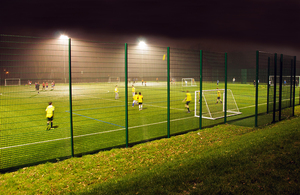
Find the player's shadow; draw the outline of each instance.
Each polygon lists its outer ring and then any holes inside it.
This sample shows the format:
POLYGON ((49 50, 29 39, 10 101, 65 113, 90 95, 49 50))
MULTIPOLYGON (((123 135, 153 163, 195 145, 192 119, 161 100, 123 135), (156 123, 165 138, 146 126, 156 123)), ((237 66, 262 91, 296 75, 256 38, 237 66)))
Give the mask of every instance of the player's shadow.
POLYGON ((30 98, 34 97, 38 95, 38 93, 29 97, 30 98))
POLYGON ((46 131, 53 130, 59 127, 60 126, 56 125, 54 126, 50 129, 46 129, 48 130, 46 131))

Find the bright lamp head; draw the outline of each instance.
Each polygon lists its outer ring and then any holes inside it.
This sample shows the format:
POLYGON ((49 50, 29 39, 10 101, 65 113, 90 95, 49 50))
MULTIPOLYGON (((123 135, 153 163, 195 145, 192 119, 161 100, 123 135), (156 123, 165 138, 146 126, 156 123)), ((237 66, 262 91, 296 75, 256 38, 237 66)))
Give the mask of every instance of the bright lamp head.
POLYGON ((69 39, 69 37, 65 35, 61 35, 60 38, 61 39, 69 39))
POLYGON ((144 41, 140 41, 139 43, 139 47, 142 49, 145 49, 147 46, 145 42, 144 41))

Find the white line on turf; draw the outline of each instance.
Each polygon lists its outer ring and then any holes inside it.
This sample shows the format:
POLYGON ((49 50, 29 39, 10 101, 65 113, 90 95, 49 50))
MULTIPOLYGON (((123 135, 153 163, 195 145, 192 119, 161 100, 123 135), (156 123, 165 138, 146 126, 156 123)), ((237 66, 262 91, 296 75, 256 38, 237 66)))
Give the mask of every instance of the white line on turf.
MULTIPOLYGON (((70 137, 66 137, 64 138, 55 139, 51 140, 48 140, 37 142, 30 143, 18 145, 5 147, 0 148, 0 150, 8 149, 13 148, 26 146, 45 143, 51 142, 64 140, 69 139, 70 139, 70 137)), ((78 138, 83 137, 94 135, 107 133, 119 131, 125 130, 125 128, 121 128, 119 129, 111 130, 102 132, 98 132, 94 133, 81 135, 75 136, 74 137, 74 138, 78 138)), ((165 123, 168 121, 160 121, 162 122, 153 123, 142 125, 130 127, 127 129, 132 129, 142 127, 154 125, 159 124, 165 123)), ((189 117, 188 117, 176 119, 171 120, 171 121, 175 121, 188 119, 191 118, 196 118, 193 116, 189 117)))
MULTIPOLYGON (((5 147, 0 148, 0 150, 2 150, 12 148, 25 146, 37 144, 45 143, 49 142, 58 141, 69 139, 71 138, 69 137, 67 137, 65 138, 56 139, 52 140, 48 140, 44 141, 36 142, 25 144, 18 145, 5 147)), ((119 131, 125 130, 125 128, 121 128, 119 129, 111 130, 102 132, 98 132, 94 133, 81 135, 75 136, 73 137, 75 138, 84 137, 94 135, 107 133, 119 131)), ((162 122, 153 123, 142 125, 131 127, 127 128, 129 129, 132 129, 141 127, 154 125, 159 124, 165 123, 168 121, 160 121, 162 122)), ((190 117, 188 117, 177 119, 170 120, 173 121, 183 120, 185 119, 194 118, 194 116, 190 117)), ((243 109, 253 107, 255 107, 255 105, 253 105, 249 106, 240 108, 238 109, 243 109)), ((261 103, 263 104, 257 104, 259 105, 263 105, 268 103, 261 103)), ((160 107, 162 106, 157 106, 151 105, 149 106, 160 107)), ((286 99, 282 101, 287 101, 291 99, 286 99)), ((179 110, 185 110, 183 109, 176 109, 179 110)), ((163 108, 168 108, 166 107, 161 107, 163 108)), ((298 98, 297 96, 296 99, 298 98)), ((105 99, 108 100, 110 99, 105 99)), ((116 100, 111 100, 114 101, 116 100)), ((175 109, 177 108, 172 108, 175 109)), ((120 101, 119 99, 118 101, 120 101)))

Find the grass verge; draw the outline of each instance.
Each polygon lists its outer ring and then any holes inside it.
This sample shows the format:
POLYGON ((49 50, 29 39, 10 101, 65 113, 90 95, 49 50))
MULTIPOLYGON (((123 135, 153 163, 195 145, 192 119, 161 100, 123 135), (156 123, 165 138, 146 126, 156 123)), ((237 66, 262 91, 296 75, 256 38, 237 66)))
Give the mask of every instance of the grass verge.
MULTIPOLYGON (((114 149, 110 151, 106 151, 93 155, 88 155, 81 158, 74 158, 55 163, 49 163, 21 169, 17 171, 0 175, 0 191, 4 194, 127 194, 216 194, 220 193, 232 194, 246 193, 257 194, 299 194, 300 133, 299 129, 300 123, 299 118, 295 117, 272 125, 259 128, 242 127, 233 125, 220 125, 215 127, 197 131, 167 139, 163 139, 135 146, 131 148, 114 149)), ((299 105, 296 109, 296 114, 300 115, 299 105)))

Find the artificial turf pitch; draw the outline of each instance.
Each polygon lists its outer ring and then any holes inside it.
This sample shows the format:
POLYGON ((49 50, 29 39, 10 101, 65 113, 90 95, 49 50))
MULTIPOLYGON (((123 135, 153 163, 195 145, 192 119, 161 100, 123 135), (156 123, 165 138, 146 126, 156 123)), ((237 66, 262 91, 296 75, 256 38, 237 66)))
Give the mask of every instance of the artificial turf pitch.
MULTIPOLYGON (((1 134, 0 133, 0 170, 27 164, 71 156, 71 128, 69 84, 57 84, 54 89, 42 90, 38 93, 33 86, 1 86, 0 91, 1 134), (55 105, 54 124, 54 129, 47 130, 47 125, 45 109, 50 101, 55 105)), ((126 142, 125 105, 125 83, 73 83, 72 88, 72 106, 73 134, 74 154, 80 154, 118 146, 124 146, 126 142), (119 88, 119 99, 115 100, 114 89, 117 84, 119 88)), ((137 92, 141 92, 144 97, 143 110, 139 111, 138 105, 132 106, 131 84, 128 85, 128 143, 135 143, 160 137, 167 137, 167 84, 163 82, 148 82, 146 86, 139 83, 134 83, 137 92)), ((199 91, 199 85, 191 87, 185 87, 178 83, 170 85, 170 135, 199 128, 199 118, 194 116, 194 91, 199 91), (188 89, 193 99, 190 104, 191 113, 187 113, 183 100, 188 89)), ((229 122, 241 118, 255 115, 255 87, 250 84, 238 84, 228 83, 227 88, 231 90, 242 114, 226 118, 229 122)), ((267 113, 267 85, 260 84, 258 98, 258 113, 267 113)), ((210 82, 203 82, 203 90, 218 89, 224 89, 224 83, 217 84, 210 82)), ((224 118, 215 120, 202 119, 202 127, 224 123, 224 118)), ((289 106, 290 87, 284 87, 283 92, 283 106, 289 106)), ((209 109, 222 111, 222 104, 211 104, 209 109)), ((271 86, 269 109, 272 109, 273 93, 271 86)), ((260 123, 271 122, 269 117, 261 117, 260 123)), ((299 102, 299 91, 297 87, 296 94, 296 102, 299 102)), ((250 120, 250 125, 254 126, 254 120, 250 120)))

